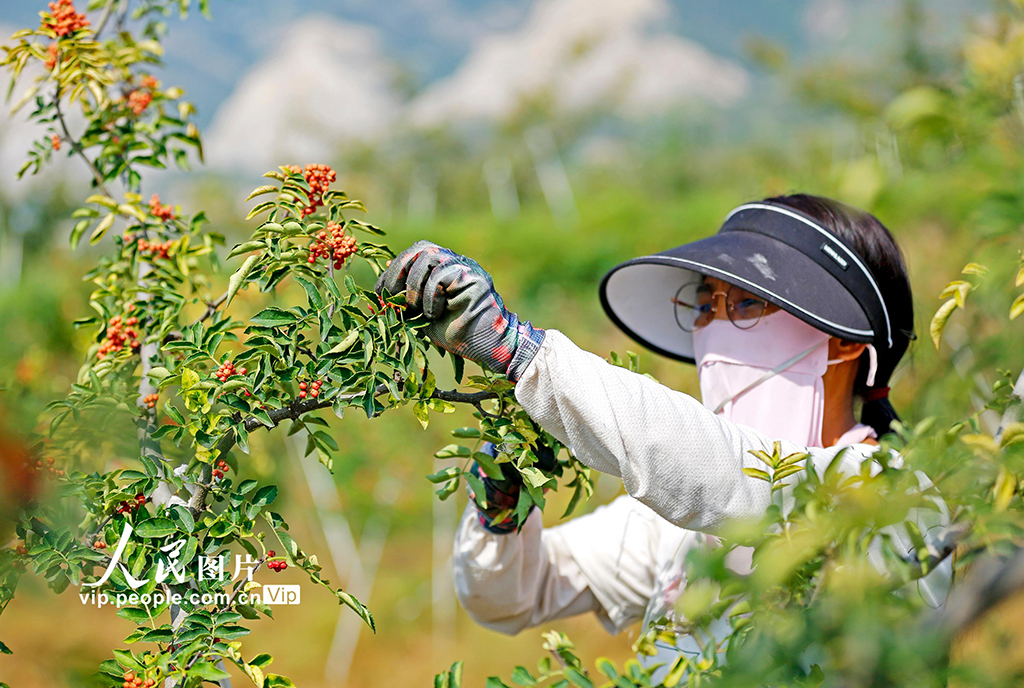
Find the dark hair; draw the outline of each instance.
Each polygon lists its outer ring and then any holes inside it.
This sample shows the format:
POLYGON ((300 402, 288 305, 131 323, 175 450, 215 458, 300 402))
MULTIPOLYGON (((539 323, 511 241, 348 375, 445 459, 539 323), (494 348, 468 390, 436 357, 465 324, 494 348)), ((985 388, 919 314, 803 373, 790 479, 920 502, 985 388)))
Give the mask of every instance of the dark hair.
POLYGON ((870 361, 866 352, 862 357, 853 392, 863 398, 861 422, 873 428, 880 437, 891 430, 890 424, 899 418, 885 393, 891 375, 904 354, 911 340, 915 338, 911 288, 905 262, 899 247, 888 229, 873 215, 830 199, 804 194, 795 194, 764 199, 765 201, 799 211, 813 219, 845 243, 857 253, 871 272, 883 296, 892 324, 892 348, 881 342, 874 343, 878 358, 874 385, 869 389, 866 384, 870 361))

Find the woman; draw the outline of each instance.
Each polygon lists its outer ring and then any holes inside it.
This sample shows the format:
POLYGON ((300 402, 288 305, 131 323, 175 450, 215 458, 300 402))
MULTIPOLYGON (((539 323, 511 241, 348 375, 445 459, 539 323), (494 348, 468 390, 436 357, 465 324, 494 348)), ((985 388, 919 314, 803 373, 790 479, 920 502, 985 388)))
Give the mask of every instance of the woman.
MULTIPOLYGON (((378 290, 407 291, 408 303, 432 321, 427 330, 435 342, 515 381, 515 397, 538 424, 572 449, 581 463, 622 479, 628 495, 560 526, 544 530, 539 513, 532 513, 518 533, 512 523, 496 523, 471 500, 457 534, 454 557, 457 592, 464 607, 481 625, 510 634, 561 617, 593 611, 611 632, 670 613, 685 583, 684 562, 689 549, 714 543, 708 534, 729 519, 759 517, 771 502, 768 484, 745 475, 741 469, 758 465, 751 452, 781 441, 783 454, 806 450, 819 472, 844 448, 843 469, 855 474, 896 415, 887 399, 889 379, 913 336, 913 311, 908 277, 898 246, 883 225, 872 216, 824 198, 796 194, 744 205, 731 212, 717 235, 661 253, 628 261, 611 270, 600 286, 602 304, 611 319, 631 337, 658 353, 697 365, 703 403, 579 349, 560 332, 538 330, 505 309, 488 276, 475 262, 424 241, 400 254, 378 281, 378 290), (862 400, 861 423, 853 417, 856 397, 862 400)), ((921 581, 920 592, 935 607, 944 601, 949 576, 948 564, 921 581)), ((912 546, 902 529, 893 530, 894 544, 906 555, 912 546)), ((515 489, 488 482, 490 504, 515 489)), ((915 515, 925 532, 942 517, 915 515)), ((881 553, 871 558, 881 568, 881 553)))

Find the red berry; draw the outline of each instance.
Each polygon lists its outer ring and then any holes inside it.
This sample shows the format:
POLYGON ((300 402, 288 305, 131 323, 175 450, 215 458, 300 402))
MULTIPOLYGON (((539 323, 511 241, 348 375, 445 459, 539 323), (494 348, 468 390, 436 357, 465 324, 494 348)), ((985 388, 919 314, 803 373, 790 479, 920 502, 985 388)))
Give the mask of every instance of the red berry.
POLYGON ((299 398, 305 398, 306 396, 306 392, 304 391, 300 391, 298 395, 299 398))
POLYGON ((307 388, 307 383, 305 382, 300 382, 299 385, 299 389, 302 390, 306 390, 307 388))
POLYGON ((276 552, 273 550, 269 550, 268 552, 268 556, 271 557, 272 557, 276 556, 276 552))

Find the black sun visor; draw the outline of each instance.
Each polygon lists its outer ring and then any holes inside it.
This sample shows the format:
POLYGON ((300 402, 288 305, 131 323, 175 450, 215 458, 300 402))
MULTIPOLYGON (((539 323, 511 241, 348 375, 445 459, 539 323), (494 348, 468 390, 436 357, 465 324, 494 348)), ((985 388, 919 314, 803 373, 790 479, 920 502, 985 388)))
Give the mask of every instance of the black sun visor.
POLYGON ((734 209, 716 235, 653 255, 633 259, 614 267, 604 278, 600 286, 600 299, 607 314, 624 332, 645 347, 672 358, 694 363, 693 335, 678 327, 673 299, 683 285, 700 280, 702 275, 715 277, 749 291, 828 334, 856 342, 871 343, 883 351, 892 346, 891 326, 882 294, 869 270, 851 247, 798 211, 768 203, 750 203, 734 209))

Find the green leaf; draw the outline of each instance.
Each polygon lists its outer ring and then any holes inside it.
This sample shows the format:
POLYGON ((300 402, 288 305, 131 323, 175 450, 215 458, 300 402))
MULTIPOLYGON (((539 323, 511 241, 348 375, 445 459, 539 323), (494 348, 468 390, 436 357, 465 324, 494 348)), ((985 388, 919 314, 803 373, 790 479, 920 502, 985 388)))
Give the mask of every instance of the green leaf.
POLYGON ((1024 294, 1020 294, 1012 303, 1009 316, 1010 320, 1013 320, 1020 316, 1024 311, 1024 294))
POLYGON ((8 646, 1 641, 0 642, 0 653, 11 655, 13 653, 8 646))
POLYGON ((259 255, 253 255, 248 257, 229 279, 229 284, 225 303, 225 307, 229 304, 250 275, 252 269, 259 259, 259 255))
POLYGON ((454 354, 450 356, 453 367, 454 376, 456 384, 461 384, 463 379, 465 364, 465 360, 460 356, 454 354))
POLYGON ((439 459, 456 458, 469 458, 472 454, 471 450, 464 446, 454 444, 450 444, 434 453, 434 457, 439 459))
POLYGON ((266 327, 275 327, 289 325, 298 322, 298 317, 292 312, 276 307, 269 307, 261 311, 251 318, 250 322, 254 325, 266 327))
POLYGON ((571 683, 578 688, 593 688, 593 683, 582 673, 578 670, 572 667, 568 667, 564 669, 564 674, 571 683))
POLYGON ((537 682, 527 669, 522 666, 516 666, 511 675, 512 680, 516 683, 522 686, 532 686, 537 684, 537 682))
POLYGON ((172 508, 172 510, 182 524, 186 532, 191 533, 194 531, 195 527, 194 519, 186 507, 180 504, 175 504, 172 508))
POLYGON ((215 538, 222 538, 235 531, 234 525, 226 521, 218 521, 210 527, 208 532, 209 536, 215 538))
POLYGON ((323 298, 315 284, 297 275, 293 275, 293 279, 305 290, 311 307, 316 310, 321 310, 324 306, 323 298))
POLYGON ((276 206, 275 201, 266 201, 256 205, 248 214, 245 219, 249 220, 264 212, 268 211, 276 206))
POLYGON ((331 355, 343 353, 351 347, 358 339, 361 331, 357 328, 350 331, 340 343, 327 352, 327 355, 331 355))
POLYGON ((148 370, 147 376, 154 381, 158 382, 172 375, 165 367, 158 366, 148 370))
POLYGON ((228 673, 220 669, 210 662, 197 662, 189 671, 189 673, 199 676, 206 680, 217 681, 231 677, 228 673))
POLYGON ((108 213, 99 223, 93 231, 89 240, 90 245, 94 245, 100 241, 111 227, 116 217, 116 213, 108 213))
POLYGON ((471 473, 466 472, 463 476, 472 491, 472 495, 478 506, 482 509, 486 509, 489 505, 486 498, 486 488, 481 480, 471 473))
POLYGON ((242 243, 235 246, 228 255, 227 258, 230 259, 236 256, 256 250, 263 249, 267 247, 265 242, 257 240, 242 243))
POLYGON ((536 488, 539 488, 546 484, 551 479, 534 466, 527 466, 520 469, 521 473, 528 484, 536 488))
POLYGON ((138 524, 136 531, 139 536, 145 538, 157 538, 164 537, 173 533, 177 532, 177 528, 171 520, 164 518, 156 517, 158 518, 151 518, 138 524))
POLYGON ((450 496, 456 492, 460 483, 461 482, 457 479, 450 481, 434 492, 442 502, 443 501, 447 500, 450 496))
POLYGON ((771 482, 771 476, 766 472, 762 470, 753 468, 746 468, 746 467, 741 470, 745 475, 761 480, 768 482, 771 482))
POLYGON ((509 688, 509 686, 503 682, 500 678, 492 676, 486 679, 485 688, 509 688))
POLYGON ((120 665, 129 669, 141 670, 145 667, 135 658, 133 654, 127 651, 114 649, 113 652, 114 657, 120 665))
POLYGON ((939 347, 942 333, 951 315, 957 307, 957 303, 955 299, 949 299, 937 310, 930 323, 929 332, 936 349, 939 347))
POLYGON ((255 197, 263 194, 277 192, 279 187, 276 185, 262 185, 253 190, 247 197, 245 200, 246 201, 250 200, 255 197))
POLYGON ((490 478, 496 480, 501 480, 505 477, 501 467, 497 464, 495 459, 488 453, 481 451, 473 452, 473 458, 480 467, 483 472, 490 478))
POLYGON ((415 416, 425 430, 429 423, 429 408, 427 402, 422 400, 415 403, 413 407, 413 411, 415 416))
POLYGON ((438 484, 445 482, 450 479, 456 478, 463 473, 459 467, 448 467, 426 476, 427 480, 433 483, 438 484))
POLYGON ((274 485, 268 485, 259 489, 252 498, 252 502, 260 506, 266 506, 272 503, 276 499, 278 492, 278 487, 274 485))
POLYGON ((357 599, 353 596, 341 590, 336 590, 335 593, 341 602, 354 611, 374 633, 376 632, 375 623, 372 615, 366 607, 357 599))

